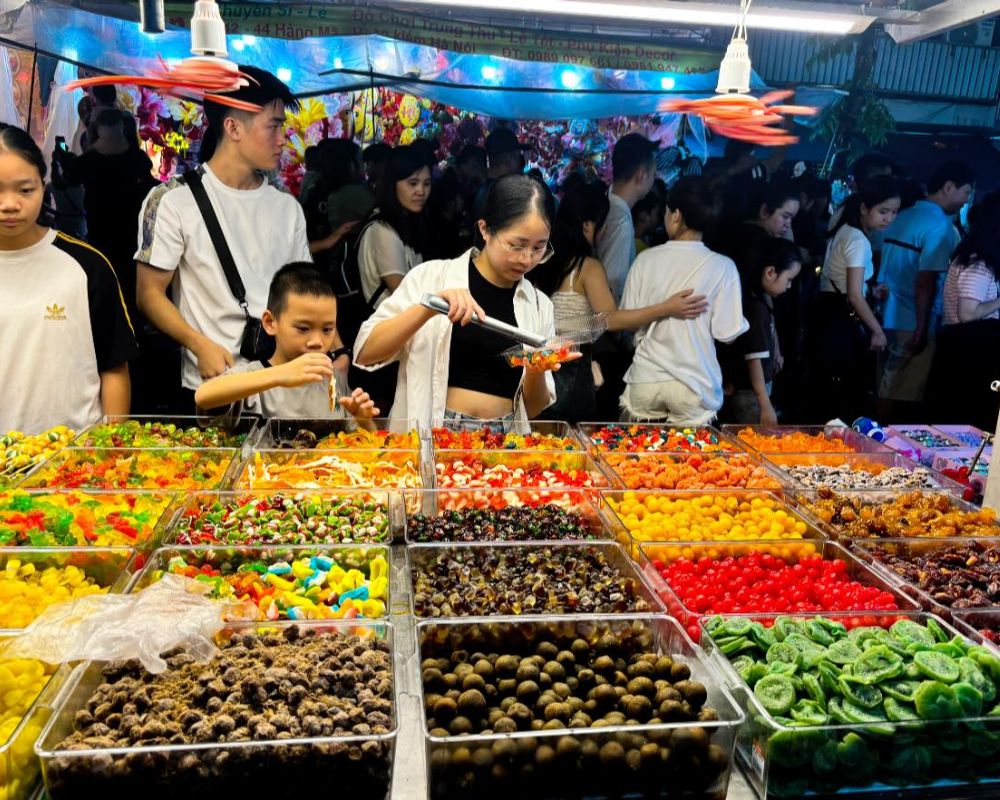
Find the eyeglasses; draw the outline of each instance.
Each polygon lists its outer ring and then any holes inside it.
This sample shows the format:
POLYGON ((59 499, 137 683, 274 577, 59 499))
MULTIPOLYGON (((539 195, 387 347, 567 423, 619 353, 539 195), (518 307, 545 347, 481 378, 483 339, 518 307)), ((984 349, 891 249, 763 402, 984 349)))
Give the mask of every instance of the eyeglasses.
POLYGON ((530 247, 522 245, 513 245, 506 242, 498 236, 493 236, 503 249, 519 260, 528 255, 532 261, 538 264, 545 263, 553 257, 554 253, 554 249, 550 241, 543 247, 530 247))

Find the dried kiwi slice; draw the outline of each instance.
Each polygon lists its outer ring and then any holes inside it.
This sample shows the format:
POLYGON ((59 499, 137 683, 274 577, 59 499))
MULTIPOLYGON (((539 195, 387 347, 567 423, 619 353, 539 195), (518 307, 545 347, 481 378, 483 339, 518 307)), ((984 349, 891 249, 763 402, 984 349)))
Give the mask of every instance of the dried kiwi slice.
POLYGON ((800 700, 793 707, 790 712, 792 719, 806 726, 819 726, 824 725, 828 722, 829 717, 825 710, 816 701, 810 700, 800 700))
POLYGON ((919 686, 919 682, 905 679, 898 679, 884 682, 878 685, 883 694, 898 701, 906 703, 913 703, 916 690, 919 686))
POLYGON ((963 716, 974 717, 981 715, 983 708, 983 703, 984 699, 982 693, 971 684, 959 681, 961 682, 954 683, 951 687, 963 712, 963 716))
POLYGON ((865 709, 875 709, 882 705, 883 698, 882 692, 875 686, 858 683, 852 683, 842 678, 839 683, 844 698, 865 709))
POLYGON ((923 625, 911 620, 904 619, 898 621, 891 626, 889 630, 893 637, 905 645, 913 643, 921 643, 931 647, 937 641, 934 634, 923 625))
POLYGON ((911 705, 898 701, 891 697, 885 699, 883 707, 887 717, 891 721, 898 722, 915 721, 920 719, 911 705))
POLYGON ((880 707, 872 709, 863 707, 853 702, 849 698, 844 698, 841 702, 841 706, 843 713, 851 722, 863 724, 885 722, 887 718, 885 714, 880 707))
POLYGON ((754 687, 754 695, 766 711, 773 715, 784 715, 795 705, 796 691, 792 682, 787 676, 778 674, 768 674, 759 680, 754 687))
POLYGON ((818 678, 811 673, 805 673, 802 677, 803 687, 804 691, 808 694, 810 698, 821 706, 825 708, 826 704, 826 697, 823 691, 818 678))
POLYGON ((936 620, 932 618, 928 618, 926 622, 926 628, 939 643, 949 642, 949 637, 947 633, 936 620))
POLYGON ((996 685, 982 670, 974 659, 964 656, 958 660, 961 681, 971 684, 982 693, 985 702, 991 703, 997 698, 996 685))
POLYGON ((769 665, 776 662, 780 662, 792 665, 797 668, 800 664, 801 658, 799 650, 792 645, 785 642, 778 642, 768 648, 765 659, 769 665))
POLYGON ((831 661, 838 664, 847 664, 853 662, 862 655, 862 651, 857 644, 849 639, 842 639, 831 644, 827 649, 827 658, 831 661))
POLYGON ((962 716, 962 709, 954 690, 949 686, 938 681, 922 681, 915 694, 915 708, 922 719, 953 719, 962 716))
POLYGON ((916 652, 913 657, 913 661, 924 675, 928 678, 950 684, 960 680, 960 669, 956 660, 934 650, 916 652))
POLYGON ((863 684, 873 684, 899 676, 903 671, 904 664, 901 656, 885 646, 874 646, 864 651, 853 663, 853 675, 845 676, 845 680, 863 684))

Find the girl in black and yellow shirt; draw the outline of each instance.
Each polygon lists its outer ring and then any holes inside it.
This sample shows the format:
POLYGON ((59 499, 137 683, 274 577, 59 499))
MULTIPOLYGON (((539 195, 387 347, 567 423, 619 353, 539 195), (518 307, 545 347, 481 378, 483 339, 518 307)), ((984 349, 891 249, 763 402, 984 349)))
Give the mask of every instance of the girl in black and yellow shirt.
POLYGON ((129 411, 130 385, 127 362, 137 354, 137 346, 115 273, 107 259, 92 247, 39 224, 43 201, 46 166, 41 151, 27 134, 16 127, 0 124, 0 297, 4 298, 0 322, 0 431, 14 429, 34 434, 60 424, 79 430, 106 415, 125 415, 129 411))

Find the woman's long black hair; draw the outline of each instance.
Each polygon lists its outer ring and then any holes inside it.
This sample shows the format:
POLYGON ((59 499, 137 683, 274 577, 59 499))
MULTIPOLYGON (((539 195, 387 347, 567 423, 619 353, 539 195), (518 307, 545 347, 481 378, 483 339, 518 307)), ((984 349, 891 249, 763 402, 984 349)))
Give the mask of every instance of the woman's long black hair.
POLYGON ((844 204, 841 216, 834 228, 828 234, 828 238, 833 238, 843 225, 848 225, 862 231, 862 206, 870 209, 892 198, 901 196, 901 188, 898 181, 894 177, 887 175, 878 175, 866 181, 858 191, 847 198, 844 204))
POLYGON ((415 214, 405 209, 399 202, 396 192, 396 184, 427 167, 426 158, 422 152, 411 146, 401 146, 393 149, 388 159, 384 179, 379 182, 377 189, 378 210, 373 217, 387 223, 394 229, 404 243, 420 255, 426 251, 428 209, 426 205, 420 213, 415 214))
POLYGON ((595 250, 583 235, 583 225, 587 222, 594 223, 595 235, 604 226, 610 209, 607 187, 602 182, 591 182, 567 192, 559 205, 551 238, 554 254, 552 258, 529 273, 528 277, 541 291, 550 296, 557 291, 563 280, 587 258, 593 256, 595 250))

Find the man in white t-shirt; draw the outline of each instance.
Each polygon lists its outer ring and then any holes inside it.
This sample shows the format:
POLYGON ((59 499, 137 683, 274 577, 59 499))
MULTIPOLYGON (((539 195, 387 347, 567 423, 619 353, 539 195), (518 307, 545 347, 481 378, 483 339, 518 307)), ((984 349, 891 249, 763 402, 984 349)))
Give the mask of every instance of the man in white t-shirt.
POLYGON ((632 208, 651 191, 656 177, 655 154, 658 148, 658 144, 638 134, 634 133, 622 137, 616 144, 612 152, 613 174, 613 184, 609 195, 610 207, 601 238, 598 242, 597 254, 606 271, 610 287, 617 303, 621 301, 629 269, 636 257, 636 247, 632 208))
MULTIPOLYGON (((263 174, 277 168, 284 144, 285 109, 298 107, 290 89, 268 72, 251 67, 239 67, 255 81, 228 96, 262 106, 257 114, 213 103, 204 104, 209 130, 202 146, 203 182, 246 290, 248 313, 258 319, 265 308, 269 286, 274 273, 287 262, 311 261, 304 215, 296 199, 272 186, 263 174)), ((192 391, 203 381, 221 374, 236 363, 247 318, 229 286, 206 225, 189 186, 175 179, 149 193, 140 212, 137 288, 138 305, 151 324, 183 346, 182 387, 192 391), (173 303, 166 294, 173 284, 173 303)))

